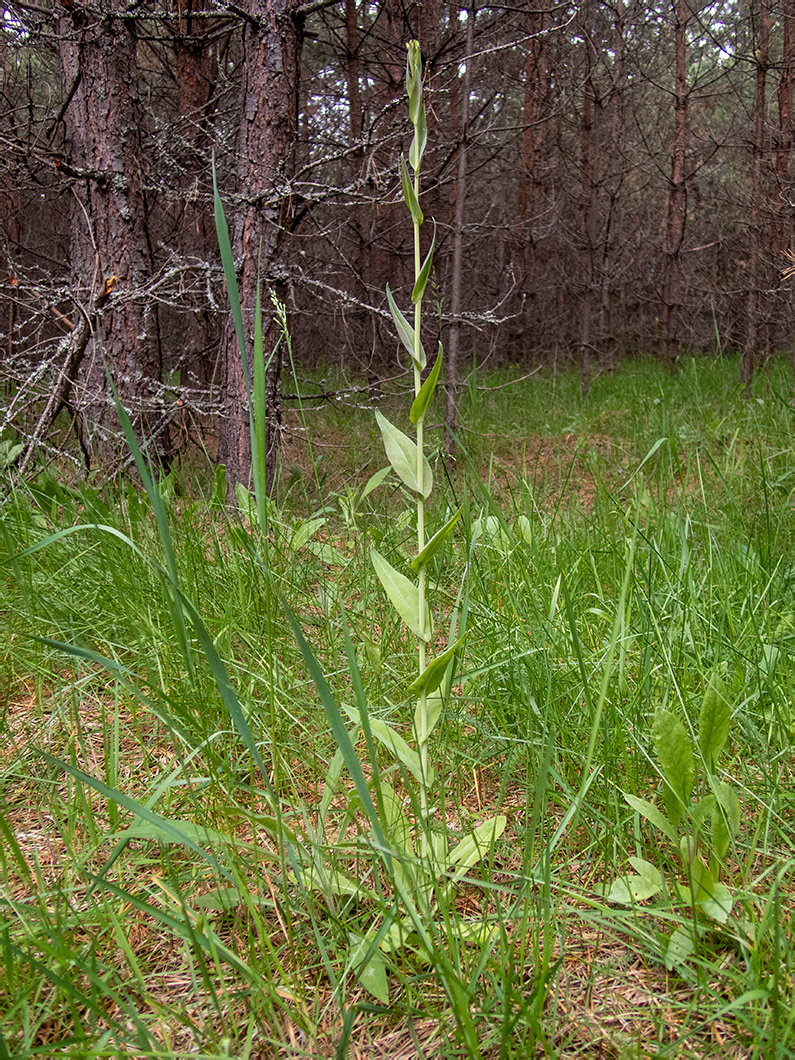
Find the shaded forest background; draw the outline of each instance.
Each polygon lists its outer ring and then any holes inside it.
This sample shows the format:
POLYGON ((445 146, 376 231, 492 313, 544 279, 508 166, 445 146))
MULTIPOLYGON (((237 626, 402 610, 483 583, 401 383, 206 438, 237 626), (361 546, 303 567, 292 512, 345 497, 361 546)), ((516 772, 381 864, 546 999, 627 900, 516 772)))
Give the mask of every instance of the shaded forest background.
MULTIPOLYGON (((300 366, 335 364, 374 388, 401 370, 384 290, 388 281, 400 303, 409 303, 414 261, 400 191, 399 158, 411 139, 404 103, 405 41, 421 40, 430 121, 421 206, 437 224, 435 271, 425 299, 447 351, 448 428, 454 431, 456 386, 472 364, 579 364, 585 392, 592 378, 629 354, 655 354, 674 364, 682 352, 740 350, 746 395, 756 366, 775 351, 791 351, 792 281, 785 276, 793 237, 792 124, 795 0, 651 0, 464 4, 431 0, 316 0, 173 0, 45 0, 29 3, 6 3, 0 36, 0 253, 2 259, 0 443, 21 472, 56 452, 90 468, 117 460, 117 422, 105 371, 106 364, 136 428, 164 461, 177 453, 186 424, 201 424, 226 466, 230 486, 247 478, 250 459, 246 389, 223 285, 213 214, 213 158, 237 259, 246 328, 250 333, 257 274, 286 306, 293 353, 300 366)), ((273 471, 280 424, 283 343, 268 372, 269 449, 273 471)), ((279 334, 266 293, 266 347, 274 347, 279 334)))

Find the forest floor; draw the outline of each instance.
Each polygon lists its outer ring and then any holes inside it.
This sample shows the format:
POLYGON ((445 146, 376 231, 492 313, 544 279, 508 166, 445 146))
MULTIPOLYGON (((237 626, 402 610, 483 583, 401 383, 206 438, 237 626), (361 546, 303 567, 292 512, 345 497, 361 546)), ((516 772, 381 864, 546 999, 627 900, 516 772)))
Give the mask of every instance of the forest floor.
MULTIPOLYGON (((446 649, 451 622, 469 629, 431 740, 426 808, 414 753, 413 648, 372 570, 372 546, 410 576, 414 518, 394 475, 370 488, 386 461, 372 411, 347 398, 287 412, 279 499, 262 534, 254 498, 241 491, 236 513, 217 502, 211 469, 192 462, 161 477, 156 496, 130 481, 106 487, 45 468, 26 485, 6 484, 0 515, 2 689, 0 727, 0 1057, 391 1057, 795 1057, 793 757, 795 734, 795 472, 791 383, 784 363, 772 362, 749 403, 741 401, 736 358, 684 360, 676 377, 643 360, 596 379, 584 401, 574 372, 519 381, 495 371, 470 379, 462 394, 456 467, 443 460, 441 427, 431 424, 427 446, 435 480, 428 534, 463 506, 459 524, 428 567, 435 653, 446 649)), ((404 428, 406 399, 399 384, 381 399, 383 413, 404 428)), ((340 388, 332 371, 298 381, 302 394, 340 388)))

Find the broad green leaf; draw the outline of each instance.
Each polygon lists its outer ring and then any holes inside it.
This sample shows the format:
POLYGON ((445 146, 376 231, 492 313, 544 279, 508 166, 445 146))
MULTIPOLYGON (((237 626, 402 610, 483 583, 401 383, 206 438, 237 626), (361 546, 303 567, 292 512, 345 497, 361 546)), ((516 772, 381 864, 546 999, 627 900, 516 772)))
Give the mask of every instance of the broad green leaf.
POLYGON ((521 537, 527 545, 532 545, 534 539, 532 525, 529 519, 522 513, 517 520, 517 526, 521 537))
POLYGON ((415 125, 415 134, 409 152, 409 161, 416 174, 419 169, 426 145, 427 141, 427 128, 426 117, 424 107, 421 107, 415 125))
POLYGON ((431 661, 420 676, 409 686, 409 692, 420 695, 423 691, 428 695, 436 691, 443 681, 447 668, 457 651, 463 644, 469 634, 465 632, 451 647, 431 661))
POLYGON ((631 856, 629 860, 637 875, 628 874, 614 880, 611 888, 607 896, 608 900, 619 904, 632 905, 639 901, 645 901, 661 891, 663 887, 663 880, 661 872, 657 867, 641 858, 631 856))
POLYGON ((392 467, 406 486, 414 492, 427 498, 433 487, 433 473, 426 458, 422 456, 423 481, 420 485, 417 473, 418 450, 416 444, 381 414, 377 409, 375 415, 381 432, 387 456, 392 467))
POLYGON ((637 873, 643 878, 651 883, 657 884, 661 889, 663 885, 663 880, 661 872, 658 867, 642 858, 635 856, 629 856, 628 860, 637 873))
POLYGON ((398 951, 404 947, 409 939, 414 934, 414 928, 409 917, 405 917, 398 921, 393 922, 382 937, 379 944, 381 950, 387 953, 393 953, 398 951))
POLYGON ((702 831, 705 821, 712 816, 716 806, 716 799, 713 794, 709 794, 701 798, 690 813, 691 822, 699 834, 702 831))
POLYGON ((706 768, 712 773, 727 740, 731 719, 731 711, 725 684, 717 673, 712 673, 703 700, 699 720, 699 746, 706 768))
POLYGON ((695 946, 692 929, 677 928, 672 934, 668 940, 664 955, 665 966, 668 971, 683 966, 693 953, 695 946))
POLYGON ((691 740, 682 723, 672 713, 660 707, 655 713, 652 726, 654 744, 664 777, 675 797, 668 807, 670 816, 674 818, 673 823, 677 824, 681 817, 682 807, 689 803, 694 777, 694 766, 691 740))
POLYGON ((462 505, 448 521, 427 543, 423 549, 411 563, 412 570, 416 573, 426 565, 450 536, 463 511, 462 505))
POLYGON ((415 347, 415 330, 409 323, 396 304, 392 295, 389 285, 387 284, 386 291, 389 308, 395 324, 398 336, 404 346, 410 354, 414 362, 421 371, 426 367, 426 355, 421 343, 419 345, 419 361, 417 357, 417 351, 415 347))
POLYGON ((368 663, 376 675, 380 675, 382 670, 382 656, 381 651, 377 643, 365 634, 364 636, 365 656, 368 663))
POLYGON ((624 797, 626 802, 642 816, 652 824, 674 843, 678 843, 678 833, 669 820, 655 804, 649 801, 625 792, 624 797))
POLYGON ((434 223, 434 231, 430 247, 415 283, 412 293, 412 301, 415 305, 420 301, 423 296, 431 270, 435 246, 436 230, 435 220, 434 223))
POLYGON ((340 897, 361 897, 374 898, 375 894, 372 890, 353 878, 337 870, 328 870, 324 867, 310 866, 301 871, 301 884, 304 888, 314 890, 326 895, 332 895, 340 897))
POLYGON ((101 796, 134 813, 136 817, 154 827, 162 828, 164 833, 171 838, 168 841, 184 844, 209 862, 220 875, 230 878, 229 873, 224 870, 213 855, 202 847, 188 834, 182 831, 179 825, 155 813, 151 809, 103 782, 82 772, 70 763, 64 762, 43 751, 37 751, 39 755, 52 766, 63 770, 76 779, 91 788, 101 796))
POLYGON ((647 900, 659 892, 661 888, 660 884, 655 884, 640 875, 629 874, 615 879, 606 897, 609 902, 625 905, 633 905, 638 902, 647 900))
POLYGON ((435 363, 431 371, 421 387, 410 409, 410 420, 414 425, 422 421, 433 397, 439 376, 443 358, 443 349, 440 341, 435 363))
POLYGON ((717 806, 713 816, 713 837, 716 853, 719 859, 723 860, 727 855, 731 841, 739 832, 741 816, 741 810, 737 795, 733 786, 726 782, 715 782, 714 787, 717 806))
POLYGON ((154 841, 162 843, 175 843, 194 847, 198 844, 207 846, 213 843, 231 843, 230 838, 210 828, 187 821, 175 819, 164 819, 160 821, 152 819, 135 819, 127 829, 109 838, 128 840, 132 839, 154 841))
POLYGON ((489 544, 504 556, 508 556, 512 548, 513 544, 507 531, 501 520, 497 516, 488 515, 483 522, 483 527, 484 537, 488 538, 489 544))
POLYGON ((424 702, 419 700, 415 709, 414 724, 416 738, 420 744, 426 742, 432 733, 442 713, 444 702, 442 694, 438 692, 426 695, 424 702))
POLYGON ((403 808, 403 802, 397 794, 392 786, 382 780, 381 785, 381 792, 386 820, 385 821, 385 831, 388 837, 401 853, 414 857, 414 849, 411 837, 411 824, 403 808))
POLYGON ((389 1004, 389 993, 386 972, 386 962, 383 952, 379 946, 368 939, 349 932, 349 942, 350 946, 349 961, 361 985, 374 997, 381 1003, 385 1005, 389 1004))
POLYGON ((306 548, 318 559, 325 564, 332 566, 346 566, 350 559, 333 546, 325 542, 316 542, 311 540, 307 542, 306 548))
POLYGON ((708 898, 699 901, 699 908, 707 915, 719 923, 724 924, 728 921, 733 905, 733 896, 728 887, 716 880, 714 884, 712 895, 708 898))
POLYGON ((391 471, 391 467, 386 467, 373 474, 368 481, 362 491, 360 500, 363 500, 372 492, 382 484, 391 471))
MULTIPOLYGON (((242 895, 239 889, 234 887, 216 888, 192 899, 191 904, 200 908, 212 911, 227 912, 234 910, 241 902, 242 895)), ((249 895, 247 900, 256 902, 256 896, 249 895)))
POLYGON ((507 819, 503 814, 484 822, 475 828, 471 834, 459 842, 448 854, 446 868, 456 870, 452 881, 460 879, 465 873, 491 851, 506 827, 507 819))
POLYGON ((310 538, 326 523, 325 517, 318 517, 312 519, 304 520, 300 525, 293 533, 290 540, 290 547, 296 552, 311 539, 310 538))
POLYGON ((404 200, 411 213, 413 219, 417 225, 422 225, 424 219, 422 211, 419 205, 415 190, 407 169, 405 157, 401 154, 401 181, 404 200))
POLYGON ((373 548, 371 552, 371 559, 377 575, 389 599, 408 628, 420 638, 427 641, 431 635, 430 615, 426 606, 426 614, 421 625, 419 615, 419 588, 412 582, 397 571, 373 548))
POLYGON ((677 888, 683 901, 698 908, 713 919, 721 923, 726 923, 734 901, 728 887, 715 880, 709 868, 696 858, 691 864, 689 871, 689 886, 677 888))

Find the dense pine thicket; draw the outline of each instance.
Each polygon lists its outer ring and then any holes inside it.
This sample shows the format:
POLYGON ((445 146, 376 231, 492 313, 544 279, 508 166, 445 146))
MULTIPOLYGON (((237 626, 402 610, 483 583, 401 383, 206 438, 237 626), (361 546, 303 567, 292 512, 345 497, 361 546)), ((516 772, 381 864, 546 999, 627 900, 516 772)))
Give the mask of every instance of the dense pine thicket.
MULTIPOLYGON (((60 446, 72 430, 89 466, 112 458, 115 417, 104 370, 107 363, 136 427, 168 458, 179 446, 185 414, 220 414, 220 455, 234 479, 246 476, 248 456, 243 380, 222 284, 212 210, 212 158, 232 231, 245 309, 252 314, 257 269, 286 306, 298 363, 338 362, 375 380, 394 371, 395 346, 383 293, 386 281, 406 299, 411 281, 411 252, 401 214, 398 159, 411 137, 402 106, 406 39, 422 41, 430 128, 422 206, 437 224, 437 266, 427 294, 444 340, 453 329, 463 371, 472 357, 526 365, 575 359, 582 365, 583 386, 621 355, 640 350, 676 360, 681 350, 741 348, 746 388, 760 359, 789 344, 791 282, 782 277, 792 242, 791 118, 795 0, 697 0, 490 4, 269 0, 159 2, 16 0, 5 5, 0 41, 0 252, 7 277, 2 288, 2 424, 5 440, 21 441, 26 464, 41 445, 60 446)), ((271 363, 268 384, 270 418, 278 423, 280 356, 271 363)))

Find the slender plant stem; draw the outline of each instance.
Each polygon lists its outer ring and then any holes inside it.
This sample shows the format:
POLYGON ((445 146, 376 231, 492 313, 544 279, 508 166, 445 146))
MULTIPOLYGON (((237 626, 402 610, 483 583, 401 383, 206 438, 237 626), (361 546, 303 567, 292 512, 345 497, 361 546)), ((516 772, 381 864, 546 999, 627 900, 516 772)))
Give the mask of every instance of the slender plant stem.
MULTIPOLYGON (((427 712, 427 694, 423 689, 420 693, 419 715, 421 719, 420 760, 423 780, 421 790, 421 806, 423 817, 427 818, 428 802, 427 794, 428 784, 427 712)), ((426 609, 425 602, 426 574, 424 566, 418 574, 419 627, 422 635, 418 638, 418 675, 423 674, 426 664, 426 639, 429 632, 426 628, 426 609)), ((414 370, 415 396, 419 394, 422 382, 419 366, 421 362, 421 311, 422 297, 415 303, 415 347, 414 370)), ((424 427, 423 418, 419 418, 416 428, 417 462, 417 481, 422 485, 424 481, 424 427)), ((425 548, 424 497, 420 491, 417 503, 417 532, 418 554, 425 548)), ((415 281, 419 276, 421 268, 420 227, 417 219, 413 217, 415 281)), ((414 181, 415 194, 419 200, 419 174, 415 172, 414 181)))

